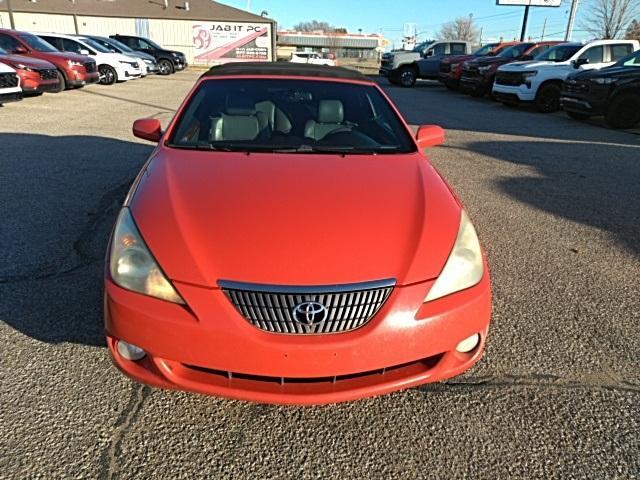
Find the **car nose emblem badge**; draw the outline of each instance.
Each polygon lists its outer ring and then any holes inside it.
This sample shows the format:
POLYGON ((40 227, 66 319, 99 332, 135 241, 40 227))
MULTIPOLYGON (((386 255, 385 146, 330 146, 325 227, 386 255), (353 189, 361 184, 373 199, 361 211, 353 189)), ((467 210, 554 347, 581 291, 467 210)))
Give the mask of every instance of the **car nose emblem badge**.
POLYGON ((308 302, 303 302, 295 306, 292 313, 295 321, 304 325, 310 326, 324 322, 327 318, 329 313, 327 307, 318 302, 306 301, 308 302))

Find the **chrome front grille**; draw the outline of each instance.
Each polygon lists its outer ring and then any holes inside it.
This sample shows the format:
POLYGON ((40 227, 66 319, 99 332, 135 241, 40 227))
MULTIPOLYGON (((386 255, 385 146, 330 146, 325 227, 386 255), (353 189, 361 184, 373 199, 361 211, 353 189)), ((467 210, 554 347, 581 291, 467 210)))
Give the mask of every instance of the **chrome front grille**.
POLYGON ((572 93, 576 94, 587 93, 589 92, 589 88, 588 84, 580 82, 576 82, 575 80, 564 81, 563 88, 566 93, 572 93))
POLYGON ((265 331, 286 334, 319 334, 347 332, 361 327, 371 320, 389 298, 395 284, 395 279, 334 286, 299 287, 262 285, 225 281, 220 281, 219 285, 236 308, 252 325, 265 331))

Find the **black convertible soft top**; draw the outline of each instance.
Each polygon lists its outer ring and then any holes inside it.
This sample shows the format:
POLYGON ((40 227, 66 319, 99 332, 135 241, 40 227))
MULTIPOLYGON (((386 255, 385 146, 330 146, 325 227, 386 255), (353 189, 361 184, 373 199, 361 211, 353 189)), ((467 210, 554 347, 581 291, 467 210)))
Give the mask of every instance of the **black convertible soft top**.
POLYGON ((335 67, 320 65, 301 64, 286 62, 240 62, 236 63, 230 63, 213 67, 202 76, 205 77, 214 77, 239 75, 260 76, 280 75, 285 76, 302 76, 311 77, 332 78, 363 81, 373 83, 375 82, 356 70, 339 67, 335 67))

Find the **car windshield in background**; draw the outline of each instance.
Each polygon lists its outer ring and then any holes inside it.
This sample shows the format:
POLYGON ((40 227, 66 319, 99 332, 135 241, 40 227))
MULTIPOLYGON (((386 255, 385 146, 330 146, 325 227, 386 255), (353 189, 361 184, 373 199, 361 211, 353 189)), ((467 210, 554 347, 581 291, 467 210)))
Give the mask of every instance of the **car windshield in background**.
POLYGON ((212 80, 203 82, 179 119, 168 146, 182 148, 257 152, 344 153, 376 153, 383 154, 416 152, 415 144, 398 116, 375 86, 312 80, 235 79, 230 80, 212 80))
POLYGON ((102 45, 98 42, 90 38, 82 38, 82 41, 99 52, 104 53, 113 53, 116 51, 114 50, 106 47, 102 45))
POLYGON ((9 53, 5 50, 2 48, 0 48, 0 55, 9 55, 9 53))
POLYGON ((422 53, 427 47, 433 43, 435 42, 431 41, 428 41, 417 45, 413 48, 412 52, 417 53, 422 53))
POLYGON ((117 49, 111 44, 105 40, 101 38, 96 37, 92 37, 90 38, 91 42, 90 43, 91 45, 98 44, 112 53, 119 53, 117 49))
POLYGON ((32 48, 38 51, 43 52, 59 52, 54 46, 35 35, 31 34, 21 34, 20 37, 23 40, 32 48))
POLYGON ((146 41, 147 42, 154 48, 159 50, 163 50, 163 47, 162 47, 153 41, 147 38, 146 41))
POLYGON ((575 53, 579 51, 582 47, 581 45, 560 45, 551 48, 546 51, 535 57, 535 60, 541 61, 545 61, 562 62, 567 60, 571 58, 575 53))
POLYGON ((487 44, 474 52, 473 55, 478 56, 484 56, 490 54, 495 48, 498 44, 487 44))
POLYGON ((129 47, 126 45, 114 39, 105 40, 102 42, 114 46, 122 52, 130 53, 134 53, 134 50, 129 47))
POLYGON ((501 52, 498 56, 502 58, 516 59, 522 56, 524 52, 534 45, 529 43, 527 44, 522 44, 513 46, 508 48, 501 52))
POLYGON ((638 51, 620 60, 616 65, 617 66, 634 67, 640 67, 640 51, 638 51))

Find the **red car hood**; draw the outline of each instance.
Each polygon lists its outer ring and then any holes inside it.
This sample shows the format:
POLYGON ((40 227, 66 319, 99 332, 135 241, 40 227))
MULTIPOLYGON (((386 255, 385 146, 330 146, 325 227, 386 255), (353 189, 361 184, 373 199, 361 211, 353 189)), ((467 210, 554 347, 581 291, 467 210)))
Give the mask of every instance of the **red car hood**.
POLYGON ((4 63, 8 64, 13 67, 18 64, 23 64, 30 68, 41 69, 52 69, 56 67, 54 65, 47 61, 36 59, 36 58, 19 55, 0 55, 0 60, 4 63))
POLYGON ((456 239, 461 209, 448 187, 428 161, 420 154, 368 156, 217 153, 168 149, 163 147, 142 176, 130 204, 134 218, 149 247, 170 279, 215 288, 219 279, 282 285, 327 285, 393 278, 401 285, 438 277, 456 239))

